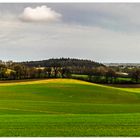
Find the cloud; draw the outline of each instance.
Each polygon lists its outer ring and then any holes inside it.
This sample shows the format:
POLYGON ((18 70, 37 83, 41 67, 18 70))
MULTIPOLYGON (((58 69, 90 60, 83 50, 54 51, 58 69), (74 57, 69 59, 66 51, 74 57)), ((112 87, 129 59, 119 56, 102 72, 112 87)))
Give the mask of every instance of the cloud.
POLYGON ((35 19, 38 18, 44 17, 44 12, 32 12, 43 7, 42 4, 37 3, 33 5, 29 4, 21 4, 7 7, 3 6, 0 7, 0 51, 0 59, 7 60, 25 61, 26 60, 38 60, 55 57, 75 57, 89 59, 102 62, 139 62, 140 57, 139 53, 140 49, 139 45, 140 43, 140 20, 139 16, 140 10, 140 4, 136 5, 114 4, 60 4, 48 4, 44 7, 50 10, 52 15, 52 11, 55 18, 46 20, 46 15, 43 19, 35 19), (36 24, 36 22, 43 22, 47 23, 51 21, 61 20, 61 15, 62 13, 63 17, 63 21, 60 23, 50 24, 47 27, 46 24, 36 24), (58 10, 61 14, 54 14, 57 13, 46 6, 51 7, 57 11, 58 10), (25 24, 25 22, 34 22, 31 24, 25 24), (33 14, 36 18, 31 18, 33 14), (19 13, 21 16, 19 21, 19 13), (30 16, 26 16, 30 13, 30 16))
POLYGON ((79 4, 67 4, 63 5, 64 13, 62 10, 61 12, 63 15, 63 21, 69 23, 74 23, 86 26, 95 26, 105 28, 109 30, 119 31, 126 32, 140 32, 140 20, 139 16, 140 10, 140 4, 138 3, 95 3, 91 4, 87 3, 81 4, 77 3, 79 4))
POLYGON ((28 7, 24 9, 24 10, 20 17, 21 20, 27 22, 46 22, 59 21, 62 16, 61 14, 56 12, 50 8, 44 5, 40 6, 39 6, 35 8, 28 7))
POLYGON ((123 33, 105 29, 105 28, 87 26, 62 24, 50 24, 48 27, 44 24, 39 24, 36 28, 36 24, 25 24, 20 22, 19 29, 16 29, 9 32, 9 29, 1 27, 3 29, 3 33, 0 29, 0 45, 1 43, 0 49, 1 49, 0 53, 1 59, 6 60, 26 61, 31 60, 38 60, 50 58, 65 57, 69 57, 91 59, 95 61, 104 62, 114 61, 115 62, 138 62, 140 58, 139 53, 140 47, 139 49, 140 39, 139 34, 123 33))

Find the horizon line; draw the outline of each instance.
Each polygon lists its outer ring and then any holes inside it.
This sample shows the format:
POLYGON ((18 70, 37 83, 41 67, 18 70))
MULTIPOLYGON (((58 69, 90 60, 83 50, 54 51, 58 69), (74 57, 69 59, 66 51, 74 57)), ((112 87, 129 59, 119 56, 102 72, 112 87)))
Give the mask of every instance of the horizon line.
POLYGON ((52 57, 48 58, 40 59, 30 60, 32 59, 28 60, 13 60, 15 59, 11 60, 13 59, 5 60, 0 59, 0 61, 5 62, 9 62, 10 61, 19 63, 17 62, 25 62, 38 61, 42 61, 52 59, 73 59, 86 60, 95 62, 99 63, 108 64, 140 64, 140 62, 125 62, 121 61, 123 62, 117 61, 119 62, 107 61, 101 61, 95 60, 88 58, 84 58, 70 57, 52 57))

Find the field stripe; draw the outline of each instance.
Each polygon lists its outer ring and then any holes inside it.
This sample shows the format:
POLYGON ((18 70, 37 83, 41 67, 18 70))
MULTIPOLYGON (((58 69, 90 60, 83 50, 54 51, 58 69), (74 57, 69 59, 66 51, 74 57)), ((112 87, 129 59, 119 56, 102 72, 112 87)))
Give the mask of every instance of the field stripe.
POLYGON ((0 108, 2 110, 10 110, 21 111, 34 112, 48 113, 52 113, 57 114, 61 112, 48 111, 36 110, 29 110, 16 108, 0 108))

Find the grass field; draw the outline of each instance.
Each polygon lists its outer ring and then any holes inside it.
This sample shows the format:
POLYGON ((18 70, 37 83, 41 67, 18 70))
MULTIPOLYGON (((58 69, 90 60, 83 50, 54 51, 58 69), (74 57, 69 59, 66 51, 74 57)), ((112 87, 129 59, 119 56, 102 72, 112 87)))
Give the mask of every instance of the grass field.
POLYGON ((72 77, 79 78, 88 78, 88 75, 76 74, 72 74, 72 77))
POLYGON ((140 88, 119 88, 111 87, 95 84, 90 83, 82 81, 69 79, 51 79, 49 80, 27 81, 18 82, 0 83, 0 136, 140 136, 140 88))

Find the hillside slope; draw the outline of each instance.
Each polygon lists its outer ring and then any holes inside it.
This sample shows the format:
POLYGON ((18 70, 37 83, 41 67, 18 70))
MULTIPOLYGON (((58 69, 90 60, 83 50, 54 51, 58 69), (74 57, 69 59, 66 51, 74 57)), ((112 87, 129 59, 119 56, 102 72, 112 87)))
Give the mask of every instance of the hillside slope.
POLYGON ((124 112, 122 113, 140 112, 140 92, 138 92, 138 88, 135 93, 130 89, 122 89, 104 86, 99 85, 81 81, 77 80, 63 79, 52 79, 48 80, 43 80, 24 82, 6 83, 0 84, 0 114, 7 113, 27 113, 36 114, 40 113, 58 114, 80 114, 103 113, 117 113, 124 112), (133 108, 131 107, 133 104, 133 108))
POLYGON ((77 80, 67 79, 48 79, 50 80, 26 81, 15 82, 5 83, 0 83, 0 136, 25 136, 23 137, 36 136, 40 137, 55 136, 67 137, 74 136, 136 136, 140 136, 140 89, 119 88, 109 87, 77 80))

